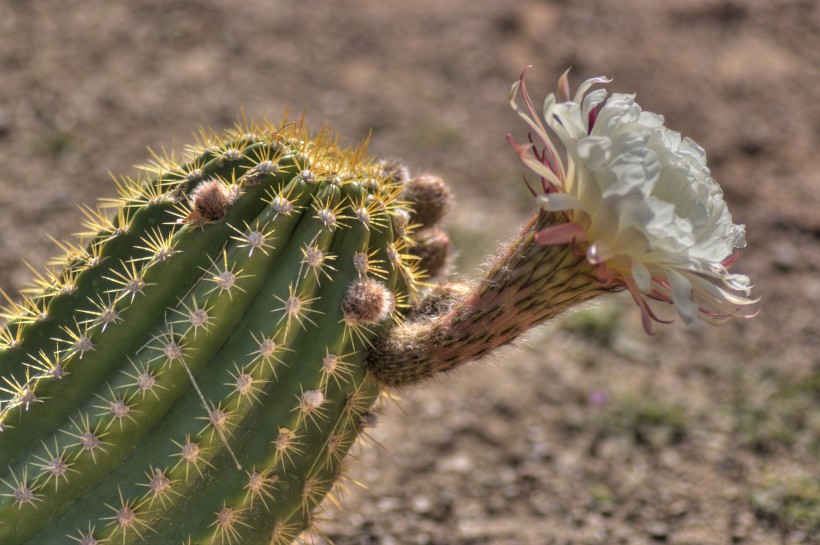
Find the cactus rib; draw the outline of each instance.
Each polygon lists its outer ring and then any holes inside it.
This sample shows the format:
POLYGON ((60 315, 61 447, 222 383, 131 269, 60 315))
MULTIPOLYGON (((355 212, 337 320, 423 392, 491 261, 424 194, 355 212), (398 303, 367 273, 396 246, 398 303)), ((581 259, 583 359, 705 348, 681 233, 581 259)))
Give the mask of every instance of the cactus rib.
POLYGON ((361 150, 341 150, 325 132, 310 138, 300 124, 250 126, 254 138, 229 133, 218 143, 210 137, 195 159, 179 166, 159 158, 147 168, 155 177, 143 185, 123 182, 113 221, 104 224, 86 247, 101 259, 59 272, 82 289, 50 298, 49 317, 41 322, 10 321, 10 332, 21 341, 0 351, 0 363, 9 386, 0 395, 0 468, 0 543, 63 543, 68 537, 82 542, 219 543, 284 541, 301 532, 341 472, 344 456, 357 439, 361 418, 379 397, 379 387, 364 370, 365 349, 390 321, 394 302, 407 300, 396 283, 414 284, 414 273, 387 259, 388 248, 395 243, 392 225, 400 191, 361 150), (385 315, 352 318, 342 309, 352 285, 365 279, 383 286, 385 315), (45 373, 59 360, 61 373, 45 373))

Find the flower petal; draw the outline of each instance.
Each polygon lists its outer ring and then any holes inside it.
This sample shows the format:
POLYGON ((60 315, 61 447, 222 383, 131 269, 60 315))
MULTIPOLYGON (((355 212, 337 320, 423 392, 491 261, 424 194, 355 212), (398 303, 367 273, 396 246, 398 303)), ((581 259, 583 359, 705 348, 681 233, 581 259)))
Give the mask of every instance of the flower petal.
POLYGON ((686 324, 691 324, 695 319, 698 308, 692 297, 692 284, 685 276, 673 269, 667 270, 667 276, 671 290, 674 305, 678 313, 686 324))
POLYGON ((632 259, 631 273, 636 285, 640 291, 645 293, 650 291, 652 282, 651 274, 650 273, 646 266, 637 259, 632 259))
POLYGON ((520 146, 516 148, 524 164, 547 180, 554 176, 561 181, 546 188, 538 203, 546 212, 564 212, 571 223, 547 228, 535 235, 538 244, 564 244, 573 242, 575 255, 586 255, 588 261, 597 267, 597 277, 603 282, 617 282, 627 287, 640 308, 646 325, 657 319, 648 304, 649 298, 673 305, 686 324, 700 318, 712 323, 730 316, 749 317, 754 300, 748 297, 752 287, 748 277, 728 273, 736 249, 745 246, 745 227, 734 224, 723 197, 723 191, 711 176, 703 149, 690 139, 664 126, 663 116, 641 110, 632 94, 615 93, 608 97, 604 89, 591 90, 591 86, 609 81, 605 77, 585 81, 571 99, 566 72, 559 81, 558 92, 545 97, 542 120, 537 114, 521 80, 519 86, 531 118, 514 104, 516 110, 545 143, 550 139, 546 129, 562 143, 566 153, 559 152, 550 142, 541 153, 520 146), (566 169, 560 158, 566 157, 566 169))
POLYGON ((587 240, 587 233, 581 226, 573 223, 564 223, 546 228, 536 233, 534 239, 537 244, 542 245, 568 244, 574 242, 581 242, 587 240))
POLYGON ((574 197, 563 193, 549 193, 551 194, 539 196, 537 201, 542 209, 546 211, 555 212, 570 210, 584 210, 584 206, 583 203, 574 197))

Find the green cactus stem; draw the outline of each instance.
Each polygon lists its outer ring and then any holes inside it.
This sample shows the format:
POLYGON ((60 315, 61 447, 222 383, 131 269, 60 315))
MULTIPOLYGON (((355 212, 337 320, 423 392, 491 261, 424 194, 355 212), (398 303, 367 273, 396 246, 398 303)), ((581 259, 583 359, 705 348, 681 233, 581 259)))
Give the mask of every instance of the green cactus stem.
POLYGON ((450 191, 439 178, 427 175, 411 177, 400 161, 374 161, 365 155, 365 146, 346 150, 327 131, 311 137, 301 124, 285 122, 242 125, 221 135, 205 132, 186 160, 156 155, 140 177, 117 180, 119 196, 84 210, 85 220, 79 243, 59 242, 65 252, 16 302, 10 297, 0 338, 0 534, 2 545, 101 544, 287 544, 311 528, 320 503, 344 477, 345 456, 373 419, 372 407, 385 388, 405 387, 478 358, 535 325, 605 291, 585 259, 570 245, 538 246, 533 234, 561 217, 539 212, 522 230, 477 285, 421 282, 426 268, 434 278, 446 272, 450 240, 437 226, 449 209, 450 191))
POLYGON ((404 250, 412 241, 400 195, 402 188, 396 173, 365 157, 364 148, 342 149, 327 131, 311 138, 302 124, 284 123, 240 126, 220 137, 206 132, 187 162, 157 155, 141 177, 119 180, 119 197, 85 210, 86 224, 80 243, 60 243, 67 254, 5 310, 0 365, 0 544, 123 543, 289 543, 311 524, 314 511, 338 480, 346 457, 381 390, 364 368, 366 346, 401 314, 418 287, 417 261, 404 250))

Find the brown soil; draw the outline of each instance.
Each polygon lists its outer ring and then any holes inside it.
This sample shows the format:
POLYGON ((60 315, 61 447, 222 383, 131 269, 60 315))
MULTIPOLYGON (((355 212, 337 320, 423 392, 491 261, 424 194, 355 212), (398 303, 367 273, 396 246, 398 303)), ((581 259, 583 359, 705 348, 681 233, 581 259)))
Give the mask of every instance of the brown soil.
POLYGON ((248 117, 280 117, 287 105, 297 112, 307 107, 310 126, 332 125, 353 143, 372 131, 372 152, 401 157, 416 171, 436 172, 451 183, 459 205, 448 225, 459 254, 457 269, 469 276, 487 252, 525 220, 529 204, 517 158, 504 141, 506 131, 522 132, 506 101, 509 86, 526 64, 533 64, 527 84, 541 97, 569 65, 574 85, 594 74, 614 77, 611 90, 637 92, 642 107, 666 115, 667 124, 703 144, 737 222, 747 224, 749 244, 737 268, 755 280, 763 311, 759 318, 718 328, 664 326, 652 338, 642 333, 638 313, 623 294, 531 335, 528 342, 415 391, 383 413, 381 425, 370 433, 381 447, 365 449, 349 477, 369 488, 356 487, 319 527, 335 544, 732 544, 820 543, 820 333, 817 308, 820 302, 820 6, 815 0, 532 0, 300 1, 142 0, 138 2, 2 0, 0 14, 0 288, 16 291, 30 276, 21 259, 40 266, 56 250, 45 235, 76 232, 77 204, 115 193, 107 172, 123 173, 146 158, 145 149, 181 148, 198 126, 227 127, 243 109, 248 117))

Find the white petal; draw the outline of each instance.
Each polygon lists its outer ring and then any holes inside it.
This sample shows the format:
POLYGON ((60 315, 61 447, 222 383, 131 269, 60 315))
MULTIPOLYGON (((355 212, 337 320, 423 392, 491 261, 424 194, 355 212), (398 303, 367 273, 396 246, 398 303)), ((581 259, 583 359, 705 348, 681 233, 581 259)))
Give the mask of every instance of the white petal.
POLYGON ((639 290, 645 293, 651 290, 652 280, 649 270, 637 259, 632 259, 632 276, 639 290))
MULTIPOLYGON (((585 94, 586 94, 590 87, 597 84, 604 84, 609 83, 612 81, 610 78, 599 76, 600 77, 591 78, 582 83, 579 87, 574 98, 574 102, 581 103, 585 94)), ((606 89, 602 89, 594 92, 603 92, 606 97, 606 89)))
POLYGON ((591 92, 583 98, 582 105, 582 116, 589 121, 589 113, 606 99, 607 93, 606 89, 598 89, 591 92))
POLYGON ((611 139, 601 136, 591 136, 581 139, 578 143, 578 157, 585 162, 588 167, 594 171, 603 167, 610 160, 611 150, 611 139))
POLYGON ((691 324, 695 319, 697 311, 697 306, 692 297, 692 284, 686 277, 673 269, 667 269, 667 274, 674 304, 678 313, 686 324, 691 324))
POLYGON ((553 118, 545 119, 549 125, 556 133, 565 145, 574 147, 573 143, 582 138, 587 136, 587 122, 582 118, 580 106, 573 102, 556 103, 552 109, 553 118))
POLYGON ((561 185, 561 181, 551 169, 539 161, 531 151, 521 156, 524 163, 527 166, 537 174, 545 179, 555 186, 560 187, 561 185))
MULTIPOLYGON (((744 276, 730 274, 725 265, 735 249, 745 245, 745 228, 734 224, 720 187, 712 177, 702 148, 693 141, 666 127, 662 116, 641 110, 633 95, 616 93, 607 98, 604 89, 591 90, 592 85, 608 82, 604 77, 587 80, 570 101, 567 80, 562 77, 558 95, 549 95, 544 102, 544 124, 553 131, 565 148, 566 168, 559 164, 562 195, 547 195, 539 202, 543 209, 554 211, 574 210, 572 221, 582 227, 592 245, 588 257, 596 263, 615 258, 608 266, 631 267, 631 274, 621 270, 633 289, 650 295, 657 288, 665 298, 671 298, 683 320, 688 323, 699 317, 717 322, 724 315, 751 316, 750 281, 744 276), (597 109, 594 127, 589 128, 590 114, 597 109), (659 277, 669 284, 658 284, 659 277)), ((555 176, 531 154, 521 153, 525 164, 545 177, 555 176)), ((524 117, 530 127, 542 123, 524 117)))
POLYGON ((638 191, 643 195, 648 196, 651 192, 661 173, 661 166, 655 153, 651 150, 644 148, 638 148, 622 154, 613 160, 608 167, 613 176, 613 183, 605 189, 603 194, 605 198, 612 196, 625 195, 633 191, 638 191))
POLYGON ((627 255, 640 258, 650 251, 649 243, 645 235, 637 229, 631 227, 621 231, 619 231, 610 244, 616 254, 627 255))
POLYGON ((579 200, 572 196, 562 193, 551 193, 551 194, 539 196, 537 200, 541 208, 546 211, 554 212, 570 210, 583 210, 583 205, 579 200))

